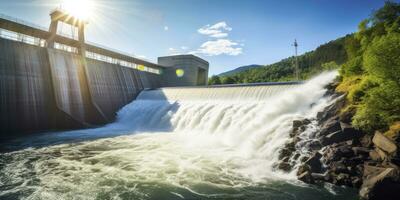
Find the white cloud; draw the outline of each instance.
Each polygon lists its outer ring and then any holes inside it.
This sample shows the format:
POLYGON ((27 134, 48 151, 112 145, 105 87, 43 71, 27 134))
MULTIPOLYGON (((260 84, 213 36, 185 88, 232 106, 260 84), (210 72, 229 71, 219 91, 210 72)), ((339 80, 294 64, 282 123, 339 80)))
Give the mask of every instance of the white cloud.
POLYGON ((182 51, 183 50, 187 50, 189 48, 185 46, 181 46, 182 51))
POLYGON ((228 36, 228 33, 226 32, 232 31, 232 28, 228 26, 226 22, 224 21, 220 22, 219 22, 213 25, 208 25, 201 27, 203 28, 198 29, 198 33, 212 37, 217 38, 223 38, 228 36))
POLYGON ((183 53, 180 49, 176 49, 171 47, 169 48, 168 49, 168 54, 171 55, 178 55, 183 53))
POLYGON ((236 56, 242 54, 242 49, 239 44, 228 39, 219 39, 212 41, 208 41, 202 44, 198 50, 190 52, 190 53, 195 54, 203 54, 208 56, 212 56, 223 55, 223 54, 227 55, 236 56))
POLYGON ((169 27, 168 26, 164 26, 164 30, 167 31, 169 30, 169 27))

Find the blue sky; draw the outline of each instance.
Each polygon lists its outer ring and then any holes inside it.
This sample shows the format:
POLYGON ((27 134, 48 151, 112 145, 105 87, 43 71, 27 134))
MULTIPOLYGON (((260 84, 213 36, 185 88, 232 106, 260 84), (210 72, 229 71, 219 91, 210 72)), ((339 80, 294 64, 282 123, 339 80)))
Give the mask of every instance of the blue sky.
MULTIPOLYGON (((94 11, 87 29, 86 40, 142 57, 154 62, 160 56, 183 53, 194 53, 210 62, 210 75, 220 73, 240 66, 252 64, 269 64, 293 55, 293 48, 291 44, 296 37, 298 41, 300 54, 312 50, 326 42, 356 31, 358 23, 369 16, 374 9, 378 9, 384 4, 384 0, 273 0, 107 0, 93 0, 95 5, 94 11)), ((0 0, 0 13, 25 20, 46 27, 50 24, 49 12, 60 4, 62 0, 0 0)))

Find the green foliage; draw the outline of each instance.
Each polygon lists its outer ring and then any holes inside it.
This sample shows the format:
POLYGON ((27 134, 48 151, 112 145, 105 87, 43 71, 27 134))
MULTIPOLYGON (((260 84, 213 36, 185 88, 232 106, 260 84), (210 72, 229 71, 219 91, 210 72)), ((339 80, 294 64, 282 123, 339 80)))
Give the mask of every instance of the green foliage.
POLYGON ((376 25, 376 24, 385 23, 390 23, 390 24, 394 22, 400 14, 400 4, 394 2, 388 1, 386 1, 384 6, 373 14, 372 22, 376 25))
POLYGON ((211 85, 217 85, 221 84, 221 81, 219 76, 214 75, 214 77, 213 75, 210 79, 209 77, 208 84, 211 85))
POLYGON ((346 76, 360 75, 364 72, 363 69, 362 65, 363 59, 362 61, 362 56, 357 56, 345 63, 340 70, 340 74, 343 76, 348 77, 346 76))
POLYGON ((371 133, 377 130, 388 130, 389 127, 400 120, 400 32, 399 28, 400 20, 400 4, 391 2, 386 2, 384 7, 375 12, 371 18, 360 23, 359 30, 353 37, 346 40, 346 50, 349 60, 341 66, 340 73, 342 77, 342 81, 337 90, 343 92, 347 92, 348 107, 357 108, 353 120, 353 125, 358 128, 371 133))
POLYGON ((375 130, 383 129, 387 130, 390 125, 396 121, 400 120, 400 88, 398 84, 392 81, 382 81, 379 87, 375 87, 367 92, 366 96, 363 99, 363 104, 359 108, 356 113, 353 119, 353 124, 357 127, 371 133, 375 130))
MULTIPOLYGON (((346 38, 350 37, 350 35, 330 42, 319 47, 315 50, 304 54, 298 57, 300 73, 300 78, 304 80, 325 70, 328 68, 331 69, 338 68, 338 65, 343 64, 347 59, 346 51, 344 47, 346 38)), ((222 81, 224 84, 239 83, 273 82, 274 81, 291 81, 295 79, 294 74, 294 67, 295 57, 291 57, 282 60, 279 62, 261 67, 253 68, 230 75, 223 76, 222 81), (223 79, 229 77, 228 81, 224 81, 223 79)))
POLYGON ((221 80, 222 84, 234 84, 236 82, 234 78, 229 76, 225 77, 222 77, 222 82, 221 80))
POLYGON ((330 70, 334 70, 339 68, 339 65, 334 61, 330 61, 332 62, 323 63, 322 65, 322 69, 325 70, 329 71, 330 70))
POLYGON ((380 37, 375 39, 367 50, 364 55, 364 65, 367 71, 378 78, 385 79, 389 79, 395 82, 400 85, 400 33, 392 33, 385 36, 380 37))

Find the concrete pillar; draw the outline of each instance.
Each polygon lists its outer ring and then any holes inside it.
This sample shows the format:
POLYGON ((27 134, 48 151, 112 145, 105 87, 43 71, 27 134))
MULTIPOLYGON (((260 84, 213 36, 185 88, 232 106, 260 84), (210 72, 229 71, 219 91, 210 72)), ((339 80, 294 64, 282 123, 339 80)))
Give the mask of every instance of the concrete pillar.
POLYGON ((78 38, 79 44, 78 53, 84 58, 86 57, 85 52, 86 52, 85 43, 85 32, 84 34, 85 27, 85 23, 79 23, 78 28, 78 38))
POLYGON ((57 34, 58 24, 58 20, 52 20, 50 25, 49 30, 50 36, 47 41, 47 47, 52 48, 54 48, 54 45, 55 41, 54 41, 57 34))

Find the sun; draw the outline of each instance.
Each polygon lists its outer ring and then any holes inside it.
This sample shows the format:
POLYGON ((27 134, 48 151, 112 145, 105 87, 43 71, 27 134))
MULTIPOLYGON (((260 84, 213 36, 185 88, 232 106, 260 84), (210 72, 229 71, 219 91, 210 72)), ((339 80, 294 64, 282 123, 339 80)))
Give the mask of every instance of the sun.
POLYGON ((63 9, 71 15, 80 19, 84 20, 88 20, 91 16, 93 13, 94 5, 95 7, 93 0, 63 0, 61 4, 61 8, 63 9))

